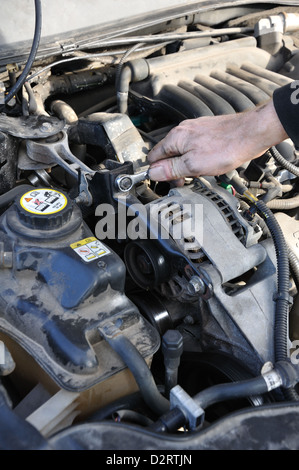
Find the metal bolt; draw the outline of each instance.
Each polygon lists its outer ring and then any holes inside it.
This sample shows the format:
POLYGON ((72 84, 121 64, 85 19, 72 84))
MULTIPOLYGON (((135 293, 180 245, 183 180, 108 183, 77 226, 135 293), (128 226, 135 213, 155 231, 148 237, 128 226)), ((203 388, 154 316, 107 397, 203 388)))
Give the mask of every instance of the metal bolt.
POLYGON ((163 336, 162 341, 162 348, 163 354, 168 356, 170 358, 179 358, 181 355, 183 351, 183 338, 181 333, 177 330, 167 330, 163 336))
POLYGON ((40 130, 43 132, 52 132, 53 128, 53 125, 49 122, 45 122, 40 125, 40 130))
POLYGON ((132 181, 131 178, 127 177, 125 177, 119 181, 119 187, 122 191, 126 191, 130 189, 132 185, 132 181))
POLYGON ((106 263, 104 261, 100 260, 97 264, 99 268, 104 269, 107 267, 106 263))
POLYGON ((192 276, 188 284, 188 290, 191 295, 196 295, 196 294, 200 295, 204 293, 205 291, 205 285, 202 279, 198 276, 192 276))

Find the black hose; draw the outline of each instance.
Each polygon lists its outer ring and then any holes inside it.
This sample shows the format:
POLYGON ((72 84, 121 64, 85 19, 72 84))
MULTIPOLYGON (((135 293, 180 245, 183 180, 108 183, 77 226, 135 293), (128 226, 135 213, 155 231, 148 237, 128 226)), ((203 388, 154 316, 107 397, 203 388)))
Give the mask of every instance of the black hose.
POLYGON ((151 372, 146 362, 138 350, 126 336, 122 334, 120 330, 117 329, 113 326, 109 325, 101 328, 101 332, 104 336, 106 340, 110 345, 119 355, 132 373, 138 385, 144 400, 151 410, 155 412, 159 416, 168 411, 170 406, 169 402, 159 391, 156 385, 151 372))
POLYGON ((26 64, 22 72, 17 81, 6 96, 5 100, 6 105, 20 89, 24 83, 30 71, 35 59, 39 44, 41 35, 42 15, 41 0, 35 0, 35 30, 31 50, 26 64))
POLYGON ((140 425, 143 426, 148 426, 152 424, 152 420, 146 416, 142 414, 132 410, 127 410, 123 409, 125 410, 121 410, 114 412, 112 418, 113 416, 114 421, 118 422, 122 422, 126 421, 131 423, 131 424, 135 423, 140 425))
POLYGON ((296 284, 298 287, 299 289, 299 260, 295 253, 294 252, 289 246, 288 248, 288 253, 290 266, 293 274, 294 275, 296 284))
POLYGON ((0 196, 0 209, 5 209, 8 205, 14 201, 16 197, 24 193, 33 189, 35 187, 26 184, 22 184, 22 185, 17 186, 12 189, 1 195, 0 196))
POLYGON ((275 146, 272 146, 269 151, 270 151, 271 156, 284 168, 298 177, 299 175, 299 167, 298 167, 290 162, 284 158, 280 152, 279 152, 275 146))
MULTIPOLYGON (((299 260, 295 253, 294 252, 289 246, 288 248, 288 253, 290 266, 294 279, 294 281, 297 287, 298 290, 299 288, 299 260)), ((299 395, 296 390, 297 389, 292 389, 288 390, 284 391, 287 392, 287 396, 290 400, 294 401, 298 401, 299 399, 299 395)))
POLYGON ((277 289, 278 291, 276 301, 275 324, 274 334, 275 348, 275 361, 285 360, 288 356, 288 326, 289 304, 289 270, 288 249, 281 229, 274 215, 262 200, 258 200, 255 204, 259 211, 265 219, 273 240, 275 248, 277 261, 277 289))
POLYGON ((258 395, 263 394, 268 392, 267 384, 263 376, 253 378, 237 382, 220 384, 212 386, 196 394, 193 398, 198 404, 200 406, 204 409, 218 402, 222 401, 258 395))
POLYGON ((144 407, 144 401, 142 398, 140 391, 138 391, 120 398, 106 405, 98 410, 96 410, 93 414, 89 416, 85 422, 97 422, 102 421, 107 419, 111 419, 111 416, 115 413, 121 410, 128 409, 136 409, 144 407))
MULTIPOLYGON (((290 280, 289 257, 288 248, 281 228, 274 215, 263 201, 254 199, 255 206, 259 211, 261 215, 264 219, 271 234, 276 252, 277 266, 277 290, 275 312, 274 340, 275 360, 276 362, 288 359, 288 343, 289 309, 290 305, 289 288, 290 280)), ((284 390, 284 395, 287 400, 298 401, 299 397, 295 389, 291 387, 284 390)), ((240 186, 240 192, 251 199, 245 187, 240 186)), ((239 179, 235 177, 237 184, 239 179)))

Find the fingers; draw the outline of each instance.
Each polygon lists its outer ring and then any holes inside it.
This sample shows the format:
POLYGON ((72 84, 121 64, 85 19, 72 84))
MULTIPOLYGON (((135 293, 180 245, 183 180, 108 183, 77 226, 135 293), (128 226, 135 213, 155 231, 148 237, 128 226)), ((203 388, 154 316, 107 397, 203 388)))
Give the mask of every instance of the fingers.
POLYGON ((197 176, 197 172, 189 169, 187 164, 188 162, 188 156, 180 156, 171 158, 163 159, 151 165, 149 169, 149 175, 150 179, 157 181, 162 181, 179 180, 179 185, 185 176, 197 176))
POLYGON ((153 163, 170 157, 174 157, 184 153, 184 140, 185 134, 182 130, 182 126, 178 126, 172 129, 159 143, 155 145, 148 155, 148 162, 153 163))

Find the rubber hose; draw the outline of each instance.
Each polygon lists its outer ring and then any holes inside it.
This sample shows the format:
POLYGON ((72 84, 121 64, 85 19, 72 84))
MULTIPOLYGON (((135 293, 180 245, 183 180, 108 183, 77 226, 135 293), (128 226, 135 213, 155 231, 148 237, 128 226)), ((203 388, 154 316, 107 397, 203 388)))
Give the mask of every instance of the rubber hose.
POLYGON ((227 400, 252 396, 263 394, 268 392, 267 384, 262 376, 254 378, 237 382, 214 385, 200 392, 192 398, 204 409, 216 403, 227 400))
MULTIPOLYGON (((299 259, 290 247, 288 247, 288 251, 289 261, 293 276, 294 276, 297 287, 298 289, 299 283, 299 259)), ((290 389, 289 393, 286 389, 286 392, 288 392, 286 396, 292 401, 298 401, 299 399, 299 395, 295 389, 290 389)))
POLYGON ((275 248, 277 261, 277 289, 278 293, 276 301, 275 322, 274 338, 275 344, 275 361, 285 360, 288 356, 288 326, 289 304, 289 270, 288 249, 281 229, 274 215, 262 200, 256 201, 256 206, 264 218, 271 233, 275 248))
POLYGON ((159 391, 156 385, 150 370, 144 359, 136 348, 127 337, 120 333, 120 332, 112 336, 111 335, 107 335, 103 332, 106 340, 110 345, 119 355, 132 373, 138 385, 144 400, 151 410, 155 412, 159 416, 168 411, 170 406, 169 402, 159 391))
POLYGON ((35 59, 39 44, 41 35, 42 15, 41 0, 35 0, 35 30, 32 44, 30 53, 26 64, 22 72, 17 81, 6 96, 5 99, 5 103, 8 103, 13 97, 20 89, 23 85, 30 71, 35 59))
MULTIPOLYGON (((288 358, 288 334, 289 312, 289 258, 288 249, 281 229, 274 215, 263 201, 257 201, 256 206, 262 214, 265 219, 273 240, 275 248, 277 261, 277 291, 278 293, 276 301, 274 338, 275 356, 275 361, 277 362, 288 358)), ((284 397, 288 400, 293 401, 298 401, 299 397, 294 387, 283 390, 284 397)))
POLYGON ((0 196, 0 209, 5 209, 8 205, 14 201, 17 196, 33 189, 34 189, 34 187, 30 185, 23 184, 15 187, 12 189, 1 195, 0 196))
POLYGON ((97 410, 91 415, 87 419, 85 422, 97 422, 102 421, 106 419, 110 419, 112 414, 120 410, 127 409, 135 409, 144 406, 144 400, 143 400, 140 392, 138 391, 126 396, 120 398, 97 410))
POLYGON ((126 52, 121 58, 116 68, 115 76, 115 80, 116 92, 120 91, 119 90, 119 85, 121 73, 123 66, 125 62, 129 55, 133 53, 135 50, 144 45, 144 43, 140 42, 130 47, 126 52))
POLYGON ((288 210, 295 209, 299 207, 299 195, 297 195, 293 197, 288 199, 274 199, 270 201, 267 202, 267 207, 270 209, 284 210, 288 210))
POLYGON ((299 176, 299 167, 291 163, 283 157, 281 153, 274 147, 274 146, 270 148, 270 153, 273 158, 284 168, 295 175, 295 176, 299 176))
POLYGON ((294 276, 296 279, 296 283, 299 287, 299 259, 290 247, 288 247, 288 253, 290 265, 294 276))
POLYGON ((60 119, 65 120, 66 124, 71 125, 75 125, 78 121, 78 117, 76 113, 72 107, 69 104, 62 100, 54 100, 51 104, 50 106, 51 112, 55 114, 60 119))

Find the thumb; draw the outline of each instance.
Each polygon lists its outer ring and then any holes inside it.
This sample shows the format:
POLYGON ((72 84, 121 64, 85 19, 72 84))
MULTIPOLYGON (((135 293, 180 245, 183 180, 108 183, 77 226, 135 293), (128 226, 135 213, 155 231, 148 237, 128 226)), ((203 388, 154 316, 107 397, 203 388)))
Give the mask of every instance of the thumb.
POLYGON ((185 162, 185 157, 175 157, 162 160, 151 165, 149 169, 149 176, 151 180, 158 181, 164 181, 177 180, 186 176, 196 176, 195 174, 191 175, 185 162))

